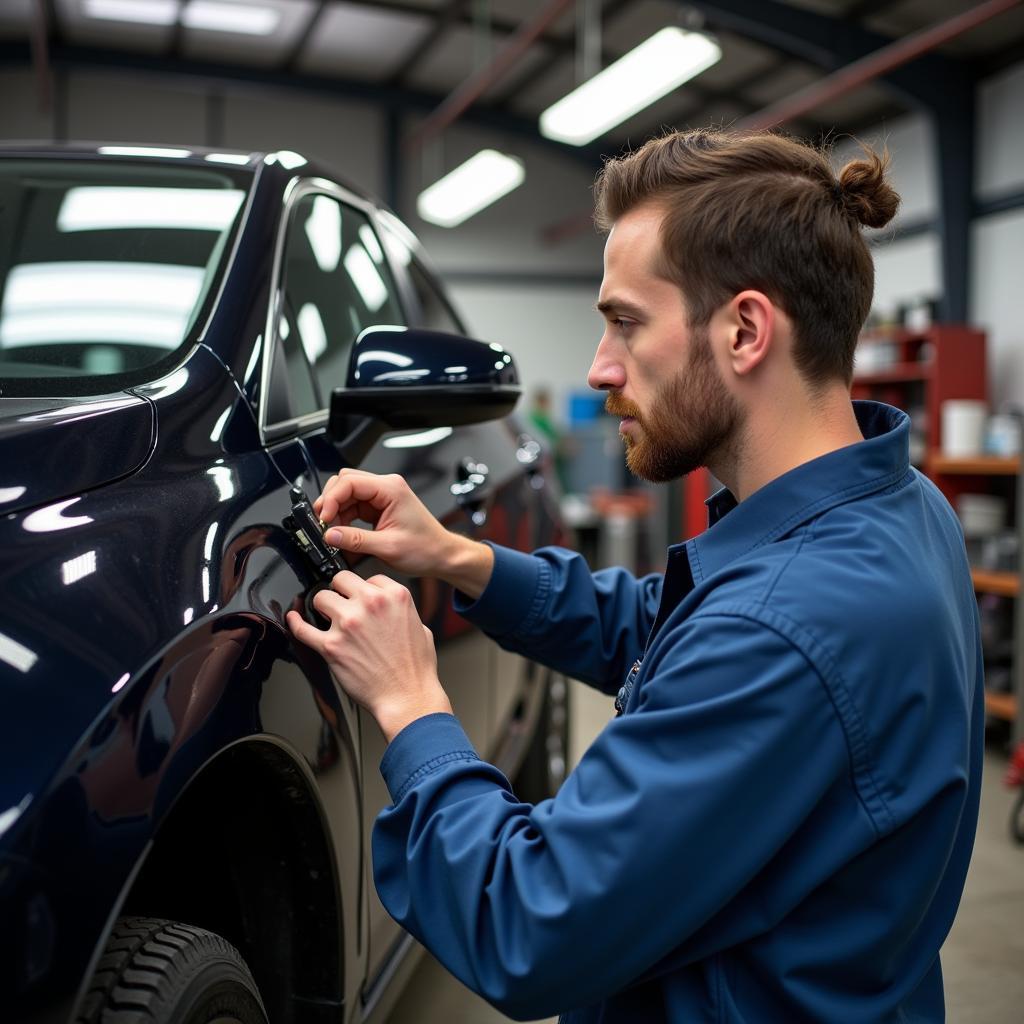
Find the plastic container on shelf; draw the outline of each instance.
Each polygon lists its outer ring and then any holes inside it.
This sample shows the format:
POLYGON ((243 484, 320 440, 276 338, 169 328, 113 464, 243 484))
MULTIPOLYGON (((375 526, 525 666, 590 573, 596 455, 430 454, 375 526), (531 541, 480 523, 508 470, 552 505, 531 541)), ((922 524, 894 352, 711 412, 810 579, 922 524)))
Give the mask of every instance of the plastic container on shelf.
POLYGON ((971 399, 948 399, 941 404, 941 448, 944 455, 952 457, 971 457, 981 455, 984 449, 987 414, 987 405, 983 401, 971 399))
POLYGON ((985 452, 994 455, 1008 457, 1014 456, 1020 453, 1022 445, 1022 424, 1019 414, 1004 412, 995 414, 988 419, 985 438, 985 452))

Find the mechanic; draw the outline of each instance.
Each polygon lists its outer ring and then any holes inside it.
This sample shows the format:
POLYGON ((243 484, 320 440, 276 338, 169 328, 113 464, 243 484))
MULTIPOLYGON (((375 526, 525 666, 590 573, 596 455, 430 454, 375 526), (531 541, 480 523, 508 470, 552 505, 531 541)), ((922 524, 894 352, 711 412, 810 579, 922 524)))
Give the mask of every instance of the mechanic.
POLYGON ((480 759, 457 721, 437 675, 434 646, 406 588, 387 578, 341 573, 315 603, 332 625, 323 631, 290 614, 293 634, 325 657, 340 685, 373 715, 390 743, 380 766, 394 802, 377 819, 372 842, 376 886, 387 910, 468 986, 511 1017, 588 1022, 821 1022, 942 1021, 945 1013, 939 951, 956 914, 976 828, 982 751, 982 667, 976 604, 958 520, 938 490, 908 462, 909 418, 894 407, 850 400, 854 349, 872 300, 874 270, 860 225, 883 226, 899 203, 885 176, 885 158, 869 149, 835 175, 824 153, 779 136, 705 131, 669 134, 605 165, 596 183, 597 223, 608 230, 598 309, 607 322, 588 379, 619 417, 630 469, 650 481, 670 481, 704 465, 726 486, 709 499, 709 530, 668 550, 666 572, 637 579, 619 568, 591 573, 579 555, 551 547, 528 556, 446 532, 399 477, 345 471, 330 480, 317 506, 331 543, 457 587, 456 608, 503 645, 616 696, 617 712, 551 801, 520 803, 500 772, 480 759))

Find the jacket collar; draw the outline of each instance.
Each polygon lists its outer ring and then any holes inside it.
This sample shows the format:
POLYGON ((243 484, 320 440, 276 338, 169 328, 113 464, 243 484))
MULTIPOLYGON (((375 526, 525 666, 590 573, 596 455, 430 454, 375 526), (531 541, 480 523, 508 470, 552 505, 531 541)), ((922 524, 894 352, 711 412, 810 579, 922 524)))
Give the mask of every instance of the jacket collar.
POLYGON ((686 543, 691 570, 696 583, 707 578, 740 556, 760 546, 775 541, 802 524, 833 507, 896 484, 906 476, 910 468, 909 455, 910 419, 903 411, 875 402, 853 401, 854 409, 864 440, 809 461, 773 480, 739 504, 725 487, 707 499, 709 530, 686 543))

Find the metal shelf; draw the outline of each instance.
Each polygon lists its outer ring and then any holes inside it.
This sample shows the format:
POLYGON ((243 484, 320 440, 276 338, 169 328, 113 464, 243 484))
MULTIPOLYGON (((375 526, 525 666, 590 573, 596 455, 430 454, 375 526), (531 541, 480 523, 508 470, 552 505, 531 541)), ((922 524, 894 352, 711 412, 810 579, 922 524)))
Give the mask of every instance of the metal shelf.
POLYGON ((1018 475, 1020 471, 1020 457, 989 456, 957 457, 948 456, 937 451, 929 452, 926 465, 929 472, 940 474, 963 475, 992 475, 1007 476, 1018 475))

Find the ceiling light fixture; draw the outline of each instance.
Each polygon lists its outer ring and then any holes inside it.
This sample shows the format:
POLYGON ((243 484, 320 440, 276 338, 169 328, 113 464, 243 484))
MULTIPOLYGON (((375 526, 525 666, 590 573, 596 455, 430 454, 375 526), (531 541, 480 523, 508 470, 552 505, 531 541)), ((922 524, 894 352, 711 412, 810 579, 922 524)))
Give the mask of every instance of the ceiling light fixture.
POLYGON ((525 170, 521 161, 491 149, 484 149, 423 191, 417 199, 417 211, 422 219, 444 227, 456 226, 519 186, 525 180, 525 170))
POLYGON ((174 24, 177 19, 179 5, 177 0, 83 0, 82 11, 88 17, 99 19, 167 26, 174 24))
POLYGON ((211 31, 231 32, 255 35, 269 35, 277 29, 281 19, 280 10, 265 6, 230 3, 223 0, 190 0, 182 11, 181 22, 187 28, 211 31))
POLYGON ((721 49, 715 41, 703 34, 671 26, 664 28, 544 111, 540 118, 540 131, 545 137, 574 145, 586 144, 716 63, 721 59, 721 49))

